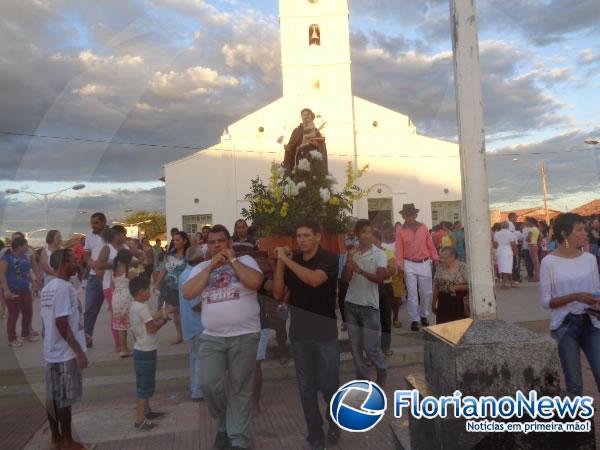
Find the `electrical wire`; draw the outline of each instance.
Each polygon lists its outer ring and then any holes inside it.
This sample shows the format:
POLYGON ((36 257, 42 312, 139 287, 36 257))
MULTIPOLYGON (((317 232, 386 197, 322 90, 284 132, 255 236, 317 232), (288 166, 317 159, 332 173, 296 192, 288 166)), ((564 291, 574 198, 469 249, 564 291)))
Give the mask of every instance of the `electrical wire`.
MULTIPOLYGON (((0 130, 0 134, 11 136, 57 140, 86 143, 95 143, 115 145, 122 145, 157 148, 194 150, 198 151, 203 150, 197 146, 174 144, 161 144, 149 143, 129 142, 87 138, 46 135, 31 133, 26 133, 0 130)), ((527 156, 576 153, 581 152, 592 152, 599 149, 592 146, 588 148, 578 148, 569 150, 551 151, 525 152, 516 152, 486 153, 486 157, 504 157, 527 156)), ((438 158, 442 157, 455 158, 459 158, 459 155, 423 155, 380 154, 372 156, 375 158, 438 158)), ((242 153, 279 154, 282 152, 276 151, 260 151, 235 147, 235 151, 242 153)), ((329 156, 354 157, 354 154, 348 154, 330 153, 329 156)), ((233 152, 233 149, 219 149, 222 151, 233 152)))

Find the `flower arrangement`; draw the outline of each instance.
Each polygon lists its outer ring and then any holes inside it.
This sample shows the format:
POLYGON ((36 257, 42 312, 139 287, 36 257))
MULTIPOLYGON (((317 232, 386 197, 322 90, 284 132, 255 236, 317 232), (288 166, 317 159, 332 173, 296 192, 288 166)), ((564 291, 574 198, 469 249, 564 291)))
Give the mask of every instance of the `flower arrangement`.
POLYGON ((358 181, 368 169, 368 164, 356 172, 349 161, 346 170, 346 182, 340 193, 333 188, 338 182, 331 174, 323 175, 322 164, 323 157, 319 151, 312 151, 305 160, 301 158, 290 177, 282 166, 273 162, 271 168, 271 175, 267 185, 258 177, 252 180, 250 191, 245 198, 249 203, 249 207, 242 210, 242 217, 258 227, 261 237, 274 235, 291 236, 295 233, 297 223, 307 218, 314 220, 322 226, 328 233, 337 234, 346 232, 350 224, 353 202, 363 198, 367 193, 358 186, 358 181))

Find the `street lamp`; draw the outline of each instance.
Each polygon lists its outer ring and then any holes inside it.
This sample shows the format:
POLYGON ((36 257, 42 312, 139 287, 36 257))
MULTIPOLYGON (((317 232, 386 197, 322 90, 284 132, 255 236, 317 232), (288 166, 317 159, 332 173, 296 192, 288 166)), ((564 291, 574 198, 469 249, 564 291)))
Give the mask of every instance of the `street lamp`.
POLYGON ((84 184, 77 184, 54 192, 46 193, 40 193, 22 190, 16 189, 7 189, 5 194, 13 195, 21 193, 27 194, 32 196, 37 199, 42 199, 44 203, 44 212, 45 224, 46 230, 48 227, 48 204, 49 198, 55 199, 59 194, 70 190, 74 190, 76 191, 84 189, 87 186, 84 184))
MULTIPOLYGON (((48 230, 45 228, 41 228, 39 229, 34 230, 27 232, 22 232, 25 236, 26 239, 29 240, 30 236, 34 234, 35 233, 46 231, 48 230)), ((6 235, 7 234, 13 234, 19 232, 16 230, 8 230, 9 229, 5 230, 6 235)))

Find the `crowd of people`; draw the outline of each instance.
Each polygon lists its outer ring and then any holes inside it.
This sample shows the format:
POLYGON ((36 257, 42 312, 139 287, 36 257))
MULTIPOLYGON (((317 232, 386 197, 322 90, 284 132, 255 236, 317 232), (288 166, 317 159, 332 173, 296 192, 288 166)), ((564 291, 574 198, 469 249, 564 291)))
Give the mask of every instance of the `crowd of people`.
MULTIPOLYGON (((258 231, 240 219, 234 225, 232 235, 224 225, 206 226, 192 237, 173 227, 166 252, 159 241, 153 247, 148 240, 128 239, 122 225, 109 226, 103 213, 91 215, 91 232, 65 249, 59 230, 48 231, 45 248, 33 251, 22 233, 14 233, 9 247, 0 253, 0 284, 7 317, 8 344, 15 348, 37 341, 40 333, 32 328, 33 298, 39 295, 43 330, 43 352, 46 363, 47 407, 52 437, 51 448, 78 449, 87 447, 73 440, 71 432, 71 408, 82 396, 82 371, 87 365, 86 350, 93 346, 97 318, 105 302, 109 308, 111 333, 117 358, 132 357, 136 381, 136 414, 133 427, 141 431, 152 430, 164 413, 150 409, 149 400, 154 396, 159 330, 172 320, 176 336, 174 345, 189 341, 190 390, 193 401, 205 400, 218 429, 213 448, 249 448, 248 428, 252 417, 259 414, 262 383, 261 361, 266 359, 268 342, 275 333, 282 363, 287 362, 289 338, 310 447, 317 449, 340 441, 340 430, 319 405, 319 391, 327 405, 340 384, 340 353, 337 308, 341 313, 342 331, 347 331, 357 379, 370 379, 372 366, 377 384, 385 385, 391 348, 392 327, 400 328, 399 307, 405 302, 413 333, 428 325, 432 311, 438 324, 469 317, 469 282, 464 231, 461 224, 444 222, 432 230, 417 220, 419 211, 413 204, 405 204, 400 212, 404 223, 375 225, 367 220, 358 220, 345 237, 346 250, 337 255, 320 246, 321 226, 308 220, 296 226, 297 253, 285 246, 274 249, 275 261, 259 251, 258 231), (17 335, 16 324, 21 316, 21 335, 17 335), (154 297, 157 305, 153 313, 150 304, 154 297)), ((508 221, 494 226, 493 240, 501 289, 515 287, 520 280, 521 259, 525 260, 529 281, 540 281, 542 305, 553 310, 551 329, 557 343, 569 395, 582 393, 579 347, 585 352, 600 387, 600 361, 597 351, 600 342, 598 258, 599 219, 587 223, 575 214, 560 215, 549 228, 529 217, 521 224, 513 213, 508 221)))
MULTIPOLYGON (((495 250, 495 266, 496 274, 501 283, 501 288, 506 289, 517 286, 523 281, 522 270, 524 264, 528 282, 540 282, 541 261, 559 248, 560 237, 555 231, 553 225, 555 221, 553 220, 548 224, 539 221, 532 217, 526 217, 519 221, 516 213, 509 213, 507 221, 494 224, 492 228, 492 238, 495 250)), ((592 217, 588 219, 581 218, 586 237, 585 241, 582 245, 582 250, 593 255, 600 262, 600 218, 592 217)))

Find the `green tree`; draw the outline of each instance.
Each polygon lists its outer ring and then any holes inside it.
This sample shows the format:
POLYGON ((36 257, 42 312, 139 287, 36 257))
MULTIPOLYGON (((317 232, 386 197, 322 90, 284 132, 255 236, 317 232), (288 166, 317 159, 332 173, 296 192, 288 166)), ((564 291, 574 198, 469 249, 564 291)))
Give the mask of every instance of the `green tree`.
POLYGON ((150 222, 141 224, 139 225, 141 234, 142 230, 148 239, 153 239, 159 235, 166 232, 166 217, 161 211, 154 211, 150 212, 146 211, 136 211, 126 216, 122 222, 125 224, 134 224, 150 220, 150 222))

